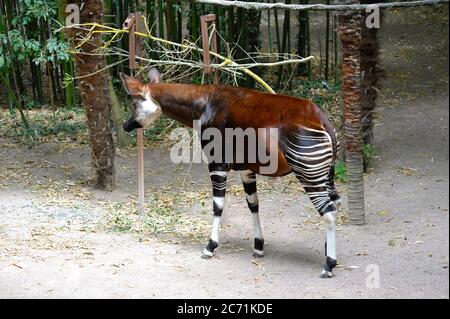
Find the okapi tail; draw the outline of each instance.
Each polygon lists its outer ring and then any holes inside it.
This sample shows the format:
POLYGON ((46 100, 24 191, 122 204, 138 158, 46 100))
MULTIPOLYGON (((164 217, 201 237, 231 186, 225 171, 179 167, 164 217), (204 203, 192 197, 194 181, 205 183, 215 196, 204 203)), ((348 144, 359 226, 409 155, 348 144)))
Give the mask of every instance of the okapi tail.
POLYGON ((327 132, 331 139, 333 154, 333 158, 332 164, 333 166, 338 157, 339 150, 340 146, 340 142, 339 137, 335 129, 331 124, 327 123, 324 126, 325 131, 327 132))
POLYGON ((334 183, 335 167, 334 167, 338 157, 340 145, 339 137, 335 129, 332 126, 330 131, 327 128, 327 131, 330 136, 332 142, 333 156, 332 162, 330 168, 328 178, 326 185, 327 191, 329 195, 331 200, 335 203, 336 207, 340 205, 341 201, 341 197, 338 193, 334 183))
MULTIPOLYGON (((334 139, 334 162, 336 161, 339 155, 340 145, 340 139, 338 134, 336 130, 336 129, 333 128, 334 134, 333 133, 334 139)), ((332 139, 333 141, 333 138, 332 139)))

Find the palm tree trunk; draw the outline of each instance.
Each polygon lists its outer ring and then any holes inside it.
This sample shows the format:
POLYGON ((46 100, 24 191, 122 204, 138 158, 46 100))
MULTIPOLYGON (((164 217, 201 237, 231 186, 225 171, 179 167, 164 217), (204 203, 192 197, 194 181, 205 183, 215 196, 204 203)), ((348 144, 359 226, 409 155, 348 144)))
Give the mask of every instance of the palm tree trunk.
MULTIPOLYGON (((364 10, 362 11, 361 30, 361 41, 360 52, 361 62, 362 84, 362 99, 361 103, 362 115, 362 136, 364 144, 373 144, 373 113, 376 106, 376 100, 380 86, 379 80, 383 75, 383 71, 379 65, 379 53, 378 28, 367 28, 365 21, 370 12, 368 13, 364 10)), ((364 0, 360 2, 366 4, 381 2, 378 0, 364 0)), ((381 10, 379 14, 383 14, 381 10)))
MULTIPOLYGON (((103 42, 99 35, 94 35, 90 41, 82 45, 81 50, 85 53, 75 54, 76 73, 77 77, 81 77, 79 84, 79 88, 81 92, 81 100, 86 112, 92 150, 92 162, 96 172, 96 188, 107 190, 112 190, 115 184, 114 152, 115 153, 111 128, 111 107, 108 98, 108 75, 107 71, 100 72, 90 76, 89 75, 106 67, 106 57, 98 55, 88 55, 103 42)), ((84 8, 80 14, 80 23, 96 22, 102 24, 103 10, 103 0, 91 0, 84 2, 84 8)), ((73 3, 80 5, 81 1, 70 1, 73 3)))
MULTIPOLYGON (((364 189, 363 176, 362 140, 361 133, 361 84, 360 55, 359 51, 361 39, 361 13, 354 11, 344 12, 339 14, 339 33, 342 45, 342 53, 343 57, 342 64, 343 97, 344 103, 344 128, 345 148, 348 183, 348 199, 349 219, 352 224, 365 224, 365 218, 364 189)), ((339 2, 347 4, 359 2, 352 0, 345 0, 339 2)))

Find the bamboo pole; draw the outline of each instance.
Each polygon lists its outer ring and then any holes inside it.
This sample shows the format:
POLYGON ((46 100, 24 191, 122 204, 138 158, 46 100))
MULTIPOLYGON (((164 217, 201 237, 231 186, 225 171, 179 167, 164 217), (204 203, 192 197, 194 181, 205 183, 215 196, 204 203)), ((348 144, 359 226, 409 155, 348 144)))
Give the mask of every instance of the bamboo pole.
POLYGON ((198 11, 197 4, 193 3, 191 3, 191 37, 194 39, 191 39, 195 42, 198 38, 199 34, 198 33, 198 19, 199 19, 198 15, 198 11))
POLYGON ((174 17, 173 0, 166 0, 165 9, 166 24, 167 38, 168 39, 172 41, 176 41, 177 38, 176 33, 176 27, 174 24, 174 17))
POLYGON ((281 45, 280 36, 279 25, 278 14, 278 10, 276 9, 272 10, 274 11, 275 29, 277 42, 277 53, 281 53, 281 45))
MULTIPOLYGON (((326 16, 325 29, 326 27, 325 36, 325 80, 328 81, 329 79, 329 32, 330 16, 330 12, 328 11, 326 11, 326 16)), ((331 4, 330 3, 330 0, 327 0, 327 5, 331 4)))
MULTIPOLYGON (((13 84, 15 92, 15 95, 12 95, 15 97, 16 103, 15 103, 19 111, 21 118, 22 122, 25 126, 26 130, 34 134, 30 129, 30 127, 23 110, 24 110, 24 103, 19 86, 17 75, 14 65, 18 65, 15 60, 12 49, 10 41, 9 40, 9 36, 5 37, 6 41, 6 45, 7 51, 12 61, 13 73, 12 71, 13 84)), ((2 2, 0 5, 0 16, 5 17, 3 22, 5 30, 5 34, 8 34, 10 29, 9 17, 6 12, 2 2)))
POLYGON ((268 40, 269 52, 272 53, 273 51, 272 44, 273 46, 272 40, 271 23, 270 10, 267 10, 268 28, 268 40))
POLYGON ((159 36, 160 38, 164 38, 164 19, 163 4, 163 0, 158 0, 158 18, 159 32, 159 36))

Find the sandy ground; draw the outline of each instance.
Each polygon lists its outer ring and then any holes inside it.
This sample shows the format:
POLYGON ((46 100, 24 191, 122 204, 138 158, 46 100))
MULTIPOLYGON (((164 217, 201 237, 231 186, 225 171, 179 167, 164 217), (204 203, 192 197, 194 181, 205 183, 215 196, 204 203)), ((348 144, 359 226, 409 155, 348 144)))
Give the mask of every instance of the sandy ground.
MULTIPOLYGON (((377 152, 373 170, 366 177, 367 226, 338 225, 338 267, 335 271, 335 277, 328 280, 320 279, 319 275, 324 259, 323 252, 325 232, 304 194, 264 192, 260 197, 261 217, 266 244, 266 258, 252 259, 251 218, 243 198, 232 194, 227 197, 220 247, 212 260, 199 258, 205 243, 190 240, 166 241, 154 236, 140 240, 133 234, 101 230, 97 226, 103 212, 95 207, 96 201, 125 200, 135 192, 134 163, 131 153, 117 156, 118 188, 111 193, 96 192, 86 186, 81 187, 94 195, 87 201, 92 205, 69 208, 47 203, 41 192, 14 182, 0 186, 0 298, 299 298, 449 298, 449 181, 448 34, 443 26, 421 23, 423 41, 417 41, 418 33, 410 31, 417 21, 404 21, 393 28, 393 16, 387 15, 385 27, 390 29, 382 33, 384 66, 388 71, 385 92, 380 100, 379 115, 375 131, 377 152)), ((89 151, 85 148, 61 150, 60 146, 49 143, 31 149, 15 146, 3 140, 0 149, 0 161, 20 165, 47 162, 48 166, 22 173, 33 182, 50 176, 55 180, 79 182, 89 178, 89 151)), ((189 185, 194 191, 208 186, 206 167, 171 164, 166 150, 148 149, 146 153, 146 184, 163 186, 188 175, 189 185)), ((344 197, 345 212, 345 185, 338 185, 344 197)), ((235 174, 230 183, 239 184, 235 174)), ((186 212, 192 214, 192 207, 185 207, 186 212)))

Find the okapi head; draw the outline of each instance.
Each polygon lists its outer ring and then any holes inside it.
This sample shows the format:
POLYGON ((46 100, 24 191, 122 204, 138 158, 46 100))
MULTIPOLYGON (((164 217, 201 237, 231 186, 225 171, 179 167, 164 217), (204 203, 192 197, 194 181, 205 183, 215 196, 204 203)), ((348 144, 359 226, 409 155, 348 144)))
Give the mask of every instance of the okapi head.
MULTIPOLYGON (((126 92, 132 97, 132 104, 130 107, 130 115, 123 125, 124 130, 128 132, 138 128, 146 128, 161 116, 161 108, 157 101, 152 98, 150 87, 139 80, 133 77, 121 73, 119 74, 126 92)), ((156 68, 152 68, 149 72, 150 83, 161 83, 161 74, 156 68)))

